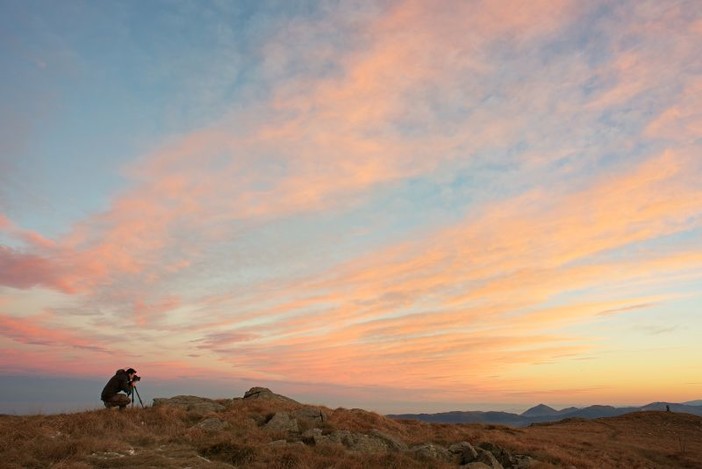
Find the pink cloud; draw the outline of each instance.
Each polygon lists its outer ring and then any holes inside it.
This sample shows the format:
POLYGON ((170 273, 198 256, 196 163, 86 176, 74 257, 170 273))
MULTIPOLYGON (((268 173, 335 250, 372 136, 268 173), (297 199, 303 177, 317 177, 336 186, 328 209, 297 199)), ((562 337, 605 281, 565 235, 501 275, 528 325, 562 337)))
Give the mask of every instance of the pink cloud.
POLYGON ((82 337, 69 330, 45 325, 43 318, 15 318, 8 316, 0 316, 0 335, 4 336, 16 342, 29 345, 38 345, 42 346, 63 348, 63 347, 87 350, 93 352, 105 353, 109 352, 94 339, 82 337))
POLYGON ((698 79, 687 84, 678 101, 658 115, 648 126, 646 130, 647 135, 654 138, 663 138, 673 142, 688 144, 692 143, 702 135, 702 87, 702 80, 698 79))
MULTIPOLYGON (((561 183, 535 182, 525 193, 475 208, 463 221, 349 261, 314 278, 256 283, 249 291, 202 295, 189 304, 188 292, 170 292, 179 274, 198 268, 204 252, 221 243, 234 243, 241 233, 289 216, 349 208, 372 196, 377 187, 459 166, 465 168, 479 149, 513 145, 522 139, 539 144, 553 122, 571 115, 573 127, 585 127, 604 113, 644 97, 679 68, 665 65, 694 58, 692 43, 680 41, 665 58, 644 47, 627 49, 615 40, 612 60, 597 69, 607 84, 586 98, 579 90, 591 75, 581 57, 569 58, 561 69, 544 63, 544 79, 528 79, 500 91, 507 104, 491 108, 489 101, 496 70, 488 54, 497 38, 518 49, 555 33, 574 19, 580 7, 573 2, 532 2, 519 7, 510 2, 464 3, 443 11, 430 2, 400 3, 364 30, 368 46, 337 58, 342 72, 331 77, 302 79, 276 89, 270 109, 251 108, 246 116, 230 117, 210 128, 179 136, 126 169, 131 185, 115 196, 109 209, 77 223, 68 235, 54 242, 14 228, 6 217, 0 216, 0 229, 16 231, 31 247, 30 253, 4 248, 0 253, 0 283, 15 288, 45 287, 78 294, 123 313, 118 327, 135 324, 153 331, 183 334, 197 352, 212 351, 222 362, 196 367, 169 349, 158 363, 192 374, 235 368, 246 376, 289 380, 304 368, 314 380, 339 383, 425 388, 433 382, 465 388, 495 369, 509 370, 596 348, 594 339, 547 331, 602 319, 601 311, 624 311, 633 306, 670 298, 636 294, 553 307, 543 305, 564 293, 613 285, 662 282, 661 275, 698 275, 699 255, 684 245, 644 258, 630 247, 699 228, 702 204, 696 151, 690 149, 699 133, 699 85, 686 80, 677 101, 650 106, 662 110, 649 122, 644 138, 669 139, 670 147, 640 164, 615 167, 602 177, 585 174, 561 183), (459 125, 446 124, 426 95, 472 107, 459 125), (184 305, 197 310, 197 315, 169 324, 167 315, 184 305), (606 252, 622 252, 625 260, 607 261, 606 252), (424 133, 402 132, 407 124, 416 124, 424 133)), ((90 350, 90 340, 40 324, 25 326, 11 318, 2 323, 4 336, 27 346, 57 345, 90 350)), ((548 164, 568 154, 586 153, 600 135, 587 135, 586 144, 563 142, 561 135, 546 135, 543 144, 516 157, 518 163, 548 164)), ((626 31, 640 38, 662 38, 658 21, 626 31)), ((641 136, 628 134, 608 145, 635 144, 641 136)), ((477 385, 498 390, 506 381, 477 385)))
MULTIPOLYGON (((152 284, 191 265, 190 258, 201 250, 201 246, 229 235, 223 224, 244 220, 263 220, 295 213, 322 210, 352 203, 364 192, 377 185, 431 171, 436 167, 443 152, 456 144, 439 138, 419 143, 398 135, 366 135, 368 129, 406 112, 408 92, 442 84, 441 73, 451 66, 457 74, 461 69, 483 67, 471 56, 454 56, 450 62, 437 62, 439 48, 479 47, 507 32, 524 40, 551 33, 569 18, 568 2, 536 2, 527 9, 515 9, 502 2, 491 2, 453 14, 443 13, 420 1, 392 10, 368 29, 374 47, 340 59, 345 72, 341 80, 323 78, 308 85, 302 101, 280 92, 275 110, 292 109, 299 116, 285 121, 268 119, 265 110, 249 124, 238 118, 178 138, 127 169, 135 184, 114 199, 111 208, 76 225, 69 235, 55 243, 27 233, 27 239, 51 253, 45 258, 61 260, 55 263, 51 286, 59 286, 64 291, 90 291, 125 277, 140 276, 152 284), (479 29, 466 36, 461 18, 468 15, 480 17, 479 29), (169 258, 171 252, 182 252, 182 257, 169 258), (543 19, 535 24, 533 14, 543 19)), ((31 284, 22 276, 15 284, 31 284)))
MULTIPOLYGON (((411 241, 367 255, 322 276, 324 280, 308 279, 277 287, 280 297, 295 295, 299 301, 281 301, 276 307, 253 307, 252 317, 261 323, 239 331, 254 336, 243 345, 229 340, 223 349, 216 341, 201 346, 221 354, 224 361, 245 370, 255 368, 255 361, 274 376, 290 376, 294 369, 307 368, 316 379, 331 379, 338 383, 376 383, 383 386, 396 386, 398 378, 386 375, 389 368, 400 372, 405 386, 425 386, 427 377, 441 374, 467 385, 469 377, 450 373, 457 363, 472 362, 479 354, 481 366, 472 369, 479 375, 497 367, 506 371, 567 354, 575 356, 596 347, 594 340, 543 331, 602 320, 602 311, 628 311, 636 305, 667 302, 672 296, 627 295, 595 301, 573 301, 558 307, 542 306, 559 295, 577 290, 672 281, 674 275, 695 274, 701 256, 683 247, 654 256, 631 256, 613 261, 598 254, 699 227, 702 195, 693 175, 684 173, 689 157, 668 151, 616 174, 606 175, 580 191, 562 196, 560 189, 540 190, 487 206, 480 215, 418 241, 411 241), (346 371, 343 376, 331 371, 342 364, 346 371), (286 355, 285 362, 276 363, 273 356, 286 355)), ((217 327, 234 327, 246 320, 238 317, 221 321, 217 327)), ((256 295, 246 301, 256 303, 256 295)))
POLYGON ((181 300, 176 296, 171 296, 164 298, 160 298, 155 302, 148 302, 141 298, 134 300, 134 308, 133 310, 136 324, 140 326, 144 326, 150 323, 154 320, 154 316, 162 316, 166 313, 176 308, 181 305, 181 300))
POLYGON ((36 255, 23 253, 7 247, 0 246, 0 284, 14 288, 27 289, 37 286, 42 286, 59 290, 65 293, 72 293, 76 291, 73 285, 64 278, 60 269, 53 260, 36 255))

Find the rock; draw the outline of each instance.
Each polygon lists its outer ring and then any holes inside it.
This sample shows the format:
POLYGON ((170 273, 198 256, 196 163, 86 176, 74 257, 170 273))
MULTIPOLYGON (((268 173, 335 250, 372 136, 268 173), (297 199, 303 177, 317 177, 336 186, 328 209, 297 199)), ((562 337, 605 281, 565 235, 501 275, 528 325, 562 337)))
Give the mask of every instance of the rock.
POLYGON ((529 456, 525 455, 514 455, 514 461, 512 464, 512 469, 528 469, 532 467, 537 464, 537 460, 529 456))
POLYGON ((278 447, 282 447, 287 445, 287 441, 285 440, 277 440, 269 443, 268 446, 278 447))
POLYGON ((481 462, 472 462, 460 466, 460 468, 465 469, 491 469, 491 466, 489 466, 481 462))
POLYGON ((195 396, 184 395, 180 395, 170 398, 154 398, 153 402, 153 406, 156 407, 163 405, 181 408, 187 411, 203 414, 211 412, 219 412, 225 409, 223 405, 216 402, 214 400, 195 396))
POLYGON ((327 421, 328 417, 320 408, 310 406, 306 406, 293 412, 294 418, 304 420, 309 422, 313 424, 321 423, 327 421))
POLYGON ((260 399, 275 400, 292 403, 299 404, 297 401, 281 395, 273 393, 270 389, 261 387, 254 387, 247 391, 244 395, 244 399, 260 399))
POLYGON ((302 439, 301 441, 305 444, 309 446, 316 446, 325 442, 322 430, 318 428, 313 428, 306 431, 302 434, 302 439))
POLYGON ((465 464, 473 462, 478 458, 478 452, 470 443, 466 442, 461 442, 452 445, 448 448, 450 453, 454 455, 455 458, 458 462, 458 464, 465 464))
POLYGON ((341 444, 352 451, 369 454, 384 453, 391 451, 390 446, 385 439, 375 436, 359 433, 355 433, 348 431, 337 431, 325 436, 315 437, 315 441, 317 445, 332 444, 341 444))
POLYGON ((229 423, 218 418, 208 418, 195 425, 207 431, 220 431, 229 428, 230 424, 229 423))
POLYGON ((405 451, 408 449, 407 445, 403 442, 395 438, 390 435, 384 433, 377 430, 373 430, 370 432, 370 436, 383 442, 387 446, 388 450, 395 452, 405 451))
POLYGON ((278 412, 273 415, 273 417, 262 427, 266 430, 270 431, 274 431, 299 432, 299 429, 297 420, 291 417, 289 413, 285 412, 278 412))
POLYGON ((493 443, 490 442, 480 443, 479 447, 484 449, 492 453, 495 457, 501 464, 505 466, 509 466, 514 463, 514 459, 511 453, 507 450, 493 443))
POLYGON ((434 459, 442 461, 450 462, 452 459, 452 455, 448 449, 442 446, 431 444, 433 443, 428 443, 411 448, 410 452, 416 456, 423 459, 434 459))
POLYGON ((477 449, 478 455, 477 462, 481 462, 485 464, 489 467, 493 469, 504 469, 503 466, 491 452, 481 447, 477 449))

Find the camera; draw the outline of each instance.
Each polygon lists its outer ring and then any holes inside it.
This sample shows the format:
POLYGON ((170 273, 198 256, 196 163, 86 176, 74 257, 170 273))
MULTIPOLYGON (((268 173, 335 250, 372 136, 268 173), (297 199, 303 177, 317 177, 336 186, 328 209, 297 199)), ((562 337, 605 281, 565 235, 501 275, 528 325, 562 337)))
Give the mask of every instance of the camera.
POLYGON ((141 377, 140 377, 136 375, 134 375, 131 381, 132 382, 137 382, 141 380, 141 377))

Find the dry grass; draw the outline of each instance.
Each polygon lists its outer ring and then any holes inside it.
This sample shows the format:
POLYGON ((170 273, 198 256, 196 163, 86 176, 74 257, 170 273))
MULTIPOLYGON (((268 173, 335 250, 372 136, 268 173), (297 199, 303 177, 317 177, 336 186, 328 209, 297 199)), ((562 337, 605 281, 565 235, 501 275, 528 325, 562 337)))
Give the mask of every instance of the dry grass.
MULTIPOLYGON (((295 410, 301 406, 293 403, 259 400, 230 402, 225 411, 207 415, 192 413, 170 407, 98 411, 46 416, 0 416, 0 459, 3 468, 120 468, 171 467, 212 468, 239 467, 292 469, 297 468, 433 468, 456 467, 447 463, 419 458, 408 452, 365 454, 353 452, 340 445, 307 446, 286 433, 267 431, 261 427, 275 412, 295 410), (230 424, 223 430, 211 432, 196 425, 204 419, 214 416, 230 424)), ((429 442, 446 446, 462 441, 474 444, 491 443, 518 454, 528 454, 541 462, 536 467, 606 468, 611 467, 642 468, 702 468, 702 418, 685 414, 658 412, 645 412, 594 421, 573 420, 518 429, 496 426, 472 425, 442 425, 411 421, 395 421, 371 412, 342 409, 324 409, 329 418, 318 427, 326 434, 339 430, 368 434, 373 430, 380 431, 411 446, 429 442)))

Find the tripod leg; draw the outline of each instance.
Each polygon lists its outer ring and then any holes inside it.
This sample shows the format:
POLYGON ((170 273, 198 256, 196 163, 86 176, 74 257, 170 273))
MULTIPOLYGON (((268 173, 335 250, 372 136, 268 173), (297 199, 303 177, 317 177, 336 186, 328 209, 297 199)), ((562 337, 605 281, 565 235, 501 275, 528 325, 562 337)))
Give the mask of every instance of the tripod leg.
MULTIPOLYGON (((136 387, 133 388, 133 389, 136 395, 139 400, 140 404, 143 410, 144 407, 145 408, 139 393, 136 387)), ((133 402, 134 404, 134 401, 133 402)))

